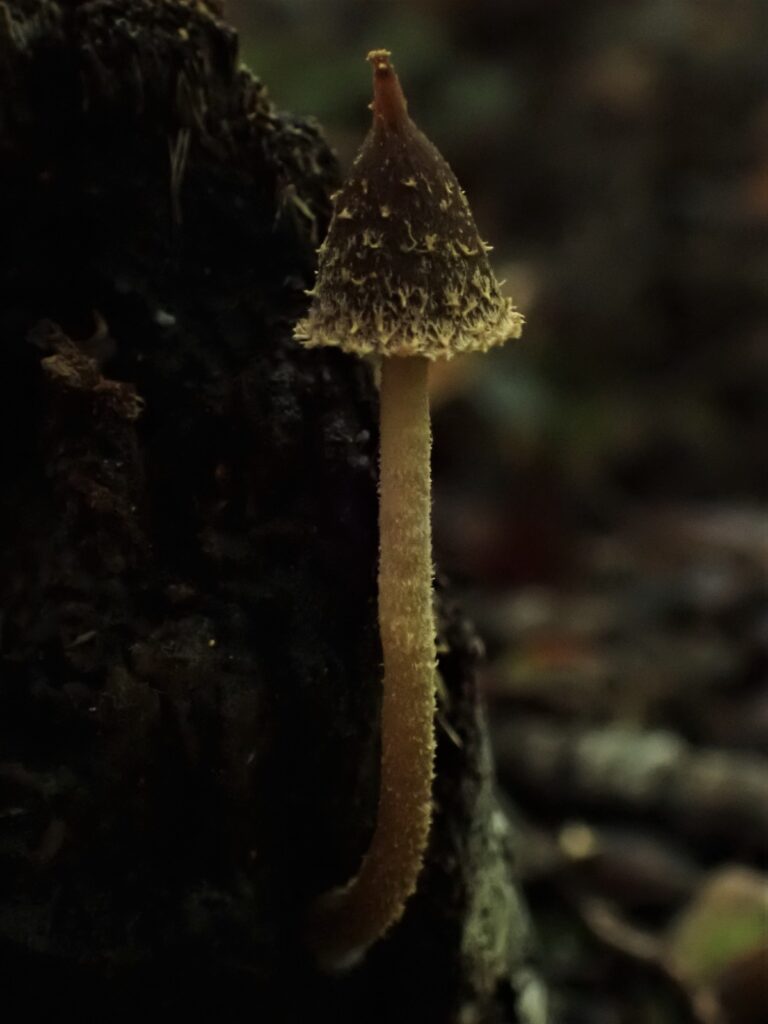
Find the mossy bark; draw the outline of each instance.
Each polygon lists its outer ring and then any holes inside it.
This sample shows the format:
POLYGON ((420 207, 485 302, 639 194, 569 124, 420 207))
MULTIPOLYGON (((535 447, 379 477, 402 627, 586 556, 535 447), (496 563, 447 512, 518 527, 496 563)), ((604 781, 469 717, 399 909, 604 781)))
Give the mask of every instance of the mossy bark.
POLYGON ((514 973, 526 953, 499 832, 472 675, 476 644, 460 616, 440 609, 445 730, 438 739, 437 818, 424 878, 403 922, 358 970, 340 979, 317 975, 301 941, 307 907, 317 894, 353 875, 371 836, 378 781, 377 717, 381 659, 376 618, 376 394, 366 367, 336 352, 304 352, 290 339, 328 219, 338 170, 317 129, 273 110, 258 82, 238 67, 236 38, 216 4, 130 0, 17 0, 0 4, 0 362, 0 869, 0 959, 6 1020, 15 999, 29 1016, 68 1009, 117 1021, 149 1013, 214 1013, 218 1020, 300 1021, 329 1013, 338 1021, 450 1021, 468 1006, 479 1022, 509 1019, 514 973))

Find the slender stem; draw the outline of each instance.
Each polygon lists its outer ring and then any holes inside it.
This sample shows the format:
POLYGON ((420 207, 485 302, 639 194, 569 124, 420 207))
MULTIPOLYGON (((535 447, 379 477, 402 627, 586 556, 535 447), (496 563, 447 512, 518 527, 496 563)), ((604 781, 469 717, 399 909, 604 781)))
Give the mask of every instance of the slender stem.
POLYGON ((381 723, 382 744, 379 804, 375 832, 358 874, 346 888, 321 899, 312 923, 311 939, 328 964, 340 963, 368 947, 401 917, 406 902, 415 890, 429 837, 434 751, 435 675, 436 652, 432 592, 430 434, 427 359, 419 357, 383 359, 380 398, 381 433, 380 501, 379 622, 384 663, 381 723))

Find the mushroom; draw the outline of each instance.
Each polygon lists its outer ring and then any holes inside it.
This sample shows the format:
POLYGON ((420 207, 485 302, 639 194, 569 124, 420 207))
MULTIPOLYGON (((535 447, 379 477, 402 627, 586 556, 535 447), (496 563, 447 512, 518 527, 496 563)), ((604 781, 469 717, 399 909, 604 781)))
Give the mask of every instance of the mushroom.
POLYGON ((378 609, 383 661, 380 790, 375 832, 359 871, 346 887, 321 896, 311 914, 310 942, 326 965, 341 965, 363 952, 399 920, 417 885, 429 837, 435 737, 436 650, 433 596, 428 368, 430 361, 469 351, 483 351, 521 334, 522 318, 495 279, 464 194, 446 161, 408 116, 406 102, 387 50, 374 50, 367 56, 373 67, 373 123, 346 182, 334 198, 334 212, 327 236, 319 250, 319 268, 308 315, 296 326, 295 335, 306 347, 336 346, 355 355, 380 357, 380 481, 378 609))

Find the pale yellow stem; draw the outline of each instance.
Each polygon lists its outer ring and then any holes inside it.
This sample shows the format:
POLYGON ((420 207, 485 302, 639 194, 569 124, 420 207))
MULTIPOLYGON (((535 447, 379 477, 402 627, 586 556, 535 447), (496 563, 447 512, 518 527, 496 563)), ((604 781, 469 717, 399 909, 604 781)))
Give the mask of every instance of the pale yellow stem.
POLYGON ((366 949, 400 919, 409 896, 415 891, 428 840, 431 817, 431 792, 433 776, 436 654, 432 591, 430 448, 431 444, 428 390, 428 360, 422 357, 384 358, 381 377, 379 623, 384 662, 381 725, 382 752, 379 801, 374 835, 357 876, 344 888, 321 899, 312 918, 311 941, 323 962, 338 966, 366 949))

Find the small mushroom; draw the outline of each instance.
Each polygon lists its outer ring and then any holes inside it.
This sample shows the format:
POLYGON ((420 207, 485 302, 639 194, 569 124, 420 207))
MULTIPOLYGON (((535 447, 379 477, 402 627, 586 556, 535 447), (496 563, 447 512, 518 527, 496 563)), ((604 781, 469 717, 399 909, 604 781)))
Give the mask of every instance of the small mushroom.
POLYGON ((383 656, 380 793, 375 833, 358 873, 344 888, 322 896, 312 911, 309 941, 326 966, 341 965, 363 952, 399 920, 419 878, 430 831, 435 740, 436 650, 432 587, 431 497, 428 368, 431 360, 489 348, 521 334, 522 318, 508 297, 502 296, 464 194, 446 161, 412 121, 388 51, 376 49, 367 56, 373 67, 373 125, 355 160, 351 175, 338 193, 328 234, 319 251, 319 269, 308 316, 296 326, 295 336, 307 347, 336 346, 349 353, 380 356, 380 547, 378 584, 379 624, 383 656))

